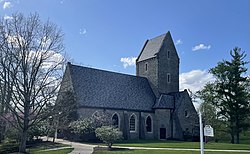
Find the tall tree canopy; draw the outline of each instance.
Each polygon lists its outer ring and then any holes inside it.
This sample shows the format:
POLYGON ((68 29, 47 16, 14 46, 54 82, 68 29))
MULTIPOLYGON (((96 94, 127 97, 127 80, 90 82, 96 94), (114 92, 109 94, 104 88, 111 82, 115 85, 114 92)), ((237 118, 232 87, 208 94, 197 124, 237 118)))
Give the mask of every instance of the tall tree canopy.
POLYGON ((210 69, 210 73, 212 73, 215 78, 215 82, 207 84, 204 89, 199 92, 200 97, 204 102, 212 105, 216 108, 215 112, 216 112, 218 118, 226 124, 228 129, 231 136, 231 143, 235 143, 235 135, 236 137, 236 143, 239 143, 239 135, 242 130, 243 129, 249 126, 249 122, 245 120, 249 115, 250 110, 249 97, 250 99, 249 91, 247 88, 248 80, 246 76, 244 76, 248 69, 244 66, 249 62, 243 61, 246 56, 245 52, 242 52, 241 49, 236 47, 230 53, 232 58, 230 61, 226 60, 218 63, 216 67, 210 69))
POLYGON ((37 14, 31 14, 26 17, 21 14, 17 13, 12 15, 11 19, 6 20, 2 18, 0 21, 0 79, 1 113, 6 113, 2 116, 11 123, 15 122, 14 127, 15 125, 20 132, 21 140, 19 151, 25 152, 27 135, 29 128, 48 115, 43 113, 48 113, 45 109, 45 107, 55 101, 55 97, 57 93, 60 79, 62 74, 62 68, 64 64, 64 59, 61 53, 64 48, 62 41, 63 41, 63 35, 60 29, 54 24, 49 21, 43 23, 37 14), (12 118, 7 118, 10 114, 12 118))

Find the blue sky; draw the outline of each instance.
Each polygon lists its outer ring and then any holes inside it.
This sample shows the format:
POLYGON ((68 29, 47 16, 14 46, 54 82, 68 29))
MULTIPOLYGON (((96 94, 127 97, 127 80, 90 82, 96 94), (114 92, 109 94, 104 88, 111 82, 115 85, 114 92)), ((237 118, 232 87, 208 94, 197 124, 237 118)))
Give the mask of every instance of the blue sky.
POLYGON ((133 61, 139 54, 146 40, 170 31, 175 42, 178 53, 181 60, 180 67, 180 73, 181 88, 189 88, 193 90, 198 90, 206 82, 213 79, 207 72, 208 69, 215 66, 217 62, 223 59, 230 59, 229 51, 236 46, 240 47, 248 54, 247 59, 249 61, 250 51, 250 0, 149 0, 74 0, 0 0, 0 15, 3 17, 10 17, 12 13, 19 12, 26 14, 37 12, 44 21, 49 19, 60 27, 65 34, 64 41, 66 54, 72 59, 73 63, 108 70, 130 74, 135 74, 135 67, 133 61), (127 64, 125 69, 124 64, 127 64))

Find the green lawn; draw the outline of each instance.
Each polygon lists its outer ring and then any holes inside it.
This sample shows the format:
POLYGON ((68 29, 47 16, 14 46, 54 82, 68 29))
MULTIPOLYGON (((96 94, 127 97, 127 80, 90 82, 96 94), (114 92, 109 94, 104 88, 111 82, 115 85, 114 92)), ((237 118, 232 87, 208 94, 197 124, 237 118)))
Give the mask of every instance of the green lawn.
POLYGON ((67 145, 57 143, 49 142, 42 142, 27 149, 27 153, 28 152, 31 154, 60 154, 58 153, 66 154, 72 151, 74 149, 72 148, 62 149, 58 150, 44 151, 45 150, 58 148, 63 147, 70 147, 67 145))
MULTIPOLYGON (((195 149, 199 149, 200 147, 200 143, 198 142, 191 142, 177 141, 173 141, 147 140, 137 140, 133 141, 122 141, 119 143, 114 144, 114 146, 135 147, 142 147, 163 148, 178 148, 195 149)), ((204 145, 206 150, 207 149, 211 149, 228 150, 250 150, 250 131, 246 132, 244 133, 246 134, 241 133, 240 143, 242 144, 233 144, 229 143, 229 140, 222 140, 222 139, 219 141, 224 141, 224 143, 220 143, 210 142, 204 145)), ((122 149, 124 150, 118 149, 120 150, 106 151, 99 151, 92 153, 95 154, 200 154, 200 152, 198 151, 178 151, 158 150, 136 150, 122 149)), ((205 154, 240 154, 235 152, 209 152, 205 151, 205 154)), ((250 153, 241 153, 241 154, 246 154, 250 154, 250 153)))
MULTIPOLYGON (((195 149, 199 149, 200 147, 200 143, 198 142, 192 142, 174 141, 168 141, 150 140, 139 140, 137 141, 122 142, 114 145, 116 146, 120 146, 137 147, 143 147, 162 148, 184 148, 195 149)), ((250 150, 250 144, 239 144, 221 143, 210 142, 206 144, 205 145, 205 149, 213 149, 238 150, 250 150)))
MULTIPOLYGON (((126 149, 128 150, 122 150, 106 151, 100 151, 92 153, 94 154, 200 154, 200 151, 178 151, 162 150, 130 150, 126 149)), ((227 152, 207 152, 207 151, 203 153, 208 154, 250 154, 248 153, 243 153, 227 152)))
POLYGON ((67 154, 71 152, 74 148, 68 148, 66 149, 55 150, 47 151, 34 151, 30 153, 32 154, 67 154))
MULTIPOLYGON (((33 145, 28 145, 26 151, 31 154, 66 154, 70 153, 73 149, 74 148, 71 148, 67 145, 60 144, 56 143, 48 142, 39 142, 41 143, 31 144, 33 145), (61 147, 67 147, 66 149, 62 149, 47 151, 43 151, 45 150, 59 148, 61 147)), ((18 144, 10 143, 3 143, 5 144, 0 144, 0 153, 10 153, 17 152, 18 150, 18 144)))

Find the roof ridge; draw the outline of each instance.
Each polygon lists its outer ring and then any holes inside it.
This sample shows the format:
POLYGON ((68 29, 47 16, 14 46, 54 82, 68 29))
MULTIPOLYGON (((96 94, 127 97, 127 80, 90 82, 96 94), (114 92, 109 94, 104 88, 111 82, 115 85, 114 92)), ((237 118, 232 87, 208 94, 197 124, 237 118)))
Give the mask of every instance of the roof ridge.
POLYGON ((70 63, 71 67, 73 66, 74 67, 79 67, 83 69, 90 69, 102 72, 110 73, 122 75, 127 76, 138 78, 142 78, 147 79, 146 77, 139 76, 128 74, 117 72, 107 70, 95 68, 85 66, 77 65, 70 63))

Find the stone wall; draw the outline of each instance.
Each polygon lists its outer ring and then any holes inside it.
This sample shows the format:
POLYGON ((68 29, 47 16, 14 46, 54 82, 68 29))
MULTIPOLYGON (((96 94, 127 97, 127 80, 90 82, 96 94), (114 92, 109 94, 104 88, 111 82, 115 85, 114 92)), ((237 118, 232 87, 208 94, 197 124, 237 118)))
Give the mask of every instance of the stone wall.
POLYGON ((160 139, 160 128, 166 128, 166 139, 169 138, 171 138, 171 128, 170 113, 170 109, 156 109, 155 112, 156 119, 155 122, 155 126, 154 124, 156 130, 154 131, 158 133, 155 133, 155 137, 156 139, 160 139))
POLYGON ((142 134, 145 135, 140 138, 144 139, 153 139, 155 138, 154 134, 157 133, 156 122, 156 118, 154 113, 148 113, 142 112, 141 114, 141 118, 142 130, 141 128, 142 134), (146 119, 149 115, 150 116, 152 121, 151 120, 152 124, 152 132, 147 132, 146 129, 146 119))
POLYGON ((63 95, 65 95, 65 93, 70 92, 71 92, 73 96, 73 89, 70 73, 70 62, 67 66, 65 71, 63 77, 59 91, 56 102, 62 101, 63 98, 64 100, 63 95))
POLYGON ((166 94, 170 92, 178 92, 179 90, 179 59, 175 47, 171 38, 171 36, 170 36, 166 38, 167 40, 163 42, 163 44, 158 55, 159 59, 158 74, 158 79, 159 91, 160 93, 164 93, 166 94), (170 82, 168 82, 167 76, 170 75, 170 82))
POLYGON ((147 139, 152 139, 154 138, 155 126, 153 126, 153 131, 152 133, 146 132, 145 125, 145 121, 147 116, 150 115, 152 118, 153 125, 155 124, 154 120, 155 118, 154 113, 141 112, 135 111, 130 111, 118 110, 110 109, 92 108, 79 108, 78 110, 78 114, 80 118, 83 118, 90 117, 96 112, 103 113, 109 116, 111 120, 112 116, 116 113, 118 115, 119 119, 119 128, 123 133, 124 140, 125 139, 140 139, 138 138, 147 139), (136 130, 134 131, 130 131, 129 128, 129 120, 132 115, 135 115, 136 119, 136 130))
POLYGON ((176 96, 176 102, 175 117, 175 125, 174 129, 175 133, 175 138, 184 138, 185 140, 185 135, 188 136, 198 136, 197 127, 199 127, 199 122, 198 115, 195 109, 187 91, 186 90, 182 92, 181 91, 178 95, 180 96, 176 96), (181 127, 181 129, 180 128, 178 127, 181 127), (181 130, 182 130, 182 132, 180 131, 181 130))
POLYGON ((157 58, 152 58, 150 59, 149 59, 139 62, 136 63, 136 74, 137 76, 146 77, 148 80, 153 91, 157 98, 158 96, 159 98, 158 87, 158 62, 157 58), (146 69, 146 63, 147 65, 147 72, 146 69))

